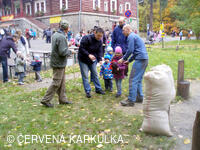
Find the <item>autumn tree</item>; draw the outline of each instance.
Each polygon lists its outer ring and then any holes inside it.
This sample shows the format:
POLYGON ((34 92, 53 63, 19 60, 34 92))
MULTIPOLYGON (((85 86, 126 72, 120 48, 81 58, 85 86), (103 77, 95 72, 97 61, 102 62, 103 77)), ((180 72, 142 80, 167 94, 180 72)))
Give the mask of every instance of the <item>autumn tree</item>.
POLYGON ((198 40, 199 38, 200 40, 200 1, 198 0, 178 0, 178 4, 171 9, 171 14, 172 16, 176 16, 177 24, 180 28, 181 29, 190 30, 191 28, 194 32, 198 40))

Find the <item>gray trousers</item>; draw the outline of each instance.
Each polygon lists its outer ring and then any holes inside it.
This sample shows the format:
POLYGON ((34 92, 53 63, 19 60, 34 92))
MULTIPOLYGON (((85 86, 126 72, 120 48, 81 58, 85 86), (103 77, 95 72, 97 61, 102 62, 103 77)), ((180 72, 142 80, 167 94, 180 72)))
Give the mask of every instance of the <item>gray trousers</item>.
POLYGON ((38 80, 42 80, 42 78, 40 74, 40 71, 35 71, 35 79, 38 80))
POLYGON ((45 95, 42 100, 42 102, 49 103, 50 103, 50 102, 53 98, 56 92, 58 94, 59 98, 59 102, 62 103, 67 101, 66 93, 65 80, 65 68, 53 68, 53 80, 45 95))

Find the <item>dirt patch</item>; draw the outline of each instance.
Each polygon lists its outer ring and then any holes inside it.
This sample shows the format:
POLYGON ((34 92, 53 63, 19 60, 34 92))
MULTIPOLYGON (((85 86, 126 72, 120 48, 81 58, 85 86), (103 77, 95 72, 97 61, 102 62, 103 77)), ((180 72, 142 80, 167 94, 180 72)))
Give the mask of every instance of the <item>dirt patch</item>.
MULTIPOLYGON (((27 92, 31 92, 42 88, 48 88, 50 85, 52 81, 52 79, 50 78, 46 78, 41 82, 37 82, 30 84, 25 85, 24 88, 25 88, 27 92)), ((74 73, 66 75, 66 80, 69 80, 79 78, 81 77, 81 75, 78 71, 77 73, 74 73)))

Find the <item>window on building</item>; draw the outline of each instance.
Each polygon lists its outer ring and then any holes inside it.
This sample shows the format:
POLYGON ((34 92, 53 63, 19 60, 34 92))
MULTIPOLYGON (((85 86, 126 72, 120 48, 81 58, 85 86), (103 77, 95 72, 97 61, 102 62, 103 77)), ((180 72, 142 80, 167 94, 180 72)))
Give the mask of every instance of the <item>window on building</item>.
POLYGON ((117 1, 115 0, 111 0, 110 3, 111 7, 110 5, 110 11, 112 12, 116 12, 117 10, 117 1))
POLYGON ((93 0, 93 9, 96 10, 100 9, 100 3, 101 5, 100 0, 93 0))
POLYGON ((108 2, 104 2, 104 11, 107 12, 108 10, 108 2))
POLYGON ((36 6, 37 10, 36 8, 36 12, 39 12, 40 10, 40 3, 37 3, 36 6))
POLYGON ((44 12, 44 2, 41 2, 41 11, 44 12))
POLYGON ((46 1, 44 0, 36 0, 35 3, 35 13, 40 12, 44 12, 45 14, 46 10, 46 1))
POLYGON ((119 13, 122 14, 123 12, 123 6, 124 5, 120 4, 119 9, 119 13))
POLYGON ((130 10, 131 8, 131 4, 128 2, 126 2, 125 5, 125 10, 130 10))
POLYGON ((64 10, 68 9, 68 0, 60 0, 60 9, 64 9, 64 10))
POLYGON ((31 4, 30 3, 26 3, 25 5, 26 13, 27 15, 31 15, 32 13, 31 8, 31 4))

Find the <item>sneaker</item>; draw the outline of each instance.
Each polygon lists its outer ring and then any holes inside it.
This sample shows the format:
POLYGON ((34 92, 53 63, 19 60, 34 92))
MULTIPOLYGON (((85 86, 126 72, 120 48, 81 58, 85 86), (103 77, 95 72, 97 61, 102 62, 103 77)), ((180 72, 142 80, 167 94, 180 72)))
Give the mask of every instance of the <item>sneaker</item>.
POLYGON ((89 98, 91 98, 91 94, 90 93, 86 93, 86 97, 89 98))
POLYGON ((38 79, 40 80, 37 80, 37 82, 42 82, 42 79, 38 79))
POLYGON ((133 102, 128 99, 120 102, 122 106, 129 106, 133 107, 135 105, 134 102, 133 102))
POLYGON ((54 104, 43 102, 40 103, 42 104, 46 107, 50 107, 49 108, 51 107, 52 109, 53 105, 54 104))
POLYGON ((118 93, 114 96, 117 98, 121 96, 122 95, 118 93))
POLYGON ((12 81, 10 80, 5 80, 7 81, 3 81, 3 83, 10 83, 12 81))
POLYGON ((66 101, 64 102, 60 102, 59 104, 63 105, 72 104, 72 102, 70 101, 66 101))
POLYGON ((105 92, 102 90, 96 91, 97 94, 100 94, 105 95, 105 92))
POLYGON ((18 85, 24 85, 24 83, 22 82, 18 82, 18 85))

